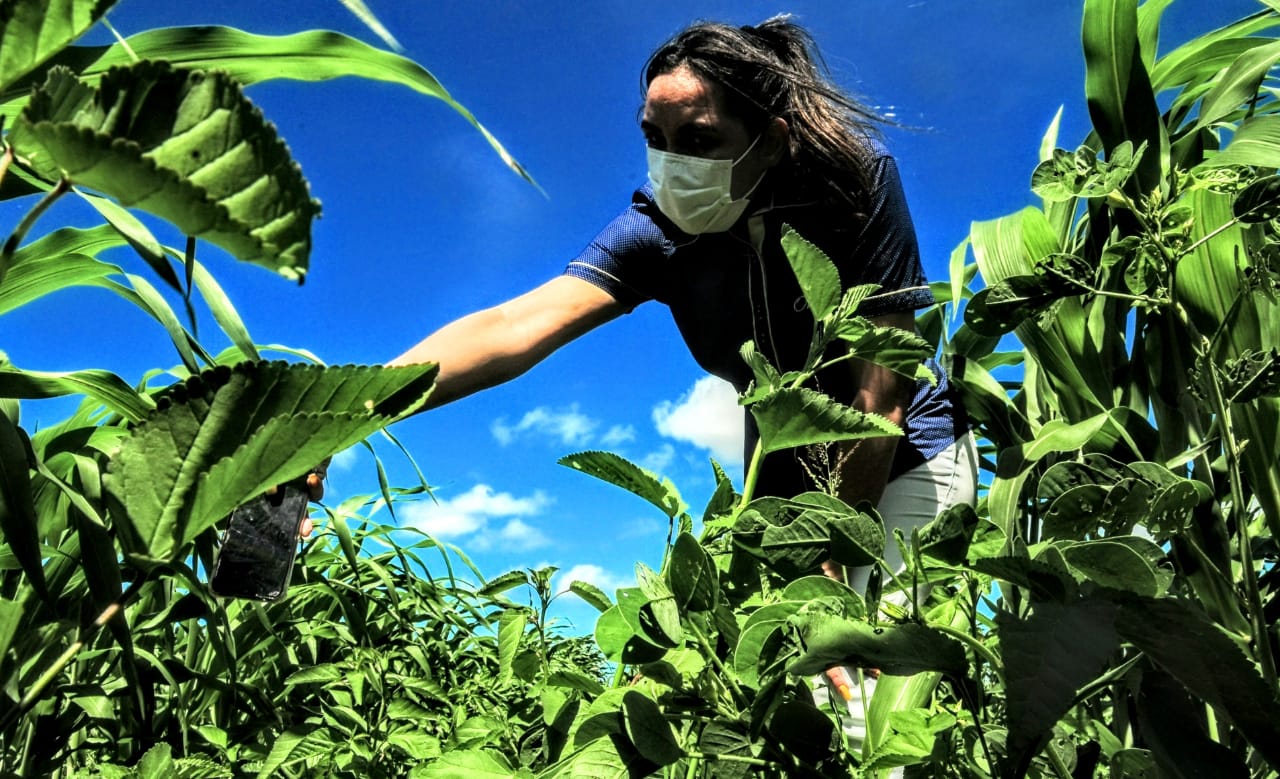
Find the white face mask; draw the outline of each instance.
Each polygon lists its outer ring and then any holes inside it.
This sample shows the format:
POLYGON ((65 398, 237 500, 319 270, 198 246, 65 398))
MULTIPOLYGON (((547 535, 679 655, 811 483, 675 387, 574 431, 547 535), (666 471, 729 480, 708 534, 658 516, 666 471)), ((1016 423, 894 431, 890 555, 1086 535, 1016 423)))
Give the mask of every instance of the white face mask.
POLYGON ((732 171, 750 152, 759 140, 759 135, 737 160, 711 159, 679 154, 648 148, 648 179, 653 189, 659 209, 683 231, 690 234, 714 233, 728 230, 744 213, 750 196, 763 178, 764 173, 741 199, 734 200, 731 196, 732 171))

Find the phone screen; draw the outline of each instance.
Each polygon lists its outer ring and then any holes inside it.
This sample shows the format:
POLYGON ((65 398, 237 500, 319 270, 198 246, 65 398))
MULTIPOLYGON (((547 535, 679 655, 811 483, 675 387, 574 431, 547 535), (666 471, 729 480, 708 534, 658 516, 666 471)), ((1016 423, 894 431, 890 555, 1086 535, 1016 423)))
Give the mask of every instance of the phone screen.
POLYGON ((308 496, 305 487, 286 485, 272 495, 262 495, 237 508, 231 516, 216 558, 210 585, 217 595, 260 600, 274 600, 282 596, 288 585, 298 544, 299 527, 307 510, 308 496))

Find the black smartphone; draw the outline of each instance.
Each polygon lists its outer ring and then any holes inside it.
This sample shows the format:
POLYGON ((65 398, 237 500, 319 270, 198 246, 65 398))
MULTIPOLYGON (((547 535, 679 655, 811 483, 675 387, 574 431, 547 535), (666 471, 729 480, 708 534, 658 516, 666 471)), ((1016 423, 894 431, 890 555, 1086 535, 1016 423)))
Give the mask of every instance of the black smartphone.
POLYGON ((299 543, 300 525, 307 512, 309 497, 304 481, 283 485, 271 494, 264 494, 238 507, 231 515, 214 563, 210 584, 214 593, 221 596, 270 601, 278 599, 287 589, 299 543))

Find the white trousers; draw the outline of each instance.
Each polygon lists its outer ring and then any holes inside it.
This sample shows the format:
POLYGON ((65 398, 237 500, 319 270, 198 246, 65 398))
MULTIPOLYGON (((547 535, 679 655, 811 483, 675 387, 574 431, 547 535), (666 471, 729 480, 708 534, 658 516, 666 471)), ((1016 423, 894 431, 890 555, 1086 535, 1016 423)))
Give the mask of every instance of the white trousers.
MULTIPOLYGON (((927 524, 946 508, 961 504, 974 505, 976 501, 978 466, 976 446, 972 434, 967 434, 930 460, 910 470, 888 483, 877 508, 884 521, 886 537, 885 562, 896 573, 905 569, 900 549, 894 538, 894 529, 902 530, 909 543, 914 528, 927 524)), ((844 702, 844 711, 838 712, 850 751, 859 752, 866 737, 866 714, 877 680, 856 667, 840 667, 844 673, 844 680, 851 695, 847 701, 826 673, 812 678, 815 704, 820 708, 844 702)), ((851 587, 859 593, 865 592, 872 566, 846 569, 846 578, 851 587)), ((898 592, 885 598, 903 606, 909 594, 898 592)))

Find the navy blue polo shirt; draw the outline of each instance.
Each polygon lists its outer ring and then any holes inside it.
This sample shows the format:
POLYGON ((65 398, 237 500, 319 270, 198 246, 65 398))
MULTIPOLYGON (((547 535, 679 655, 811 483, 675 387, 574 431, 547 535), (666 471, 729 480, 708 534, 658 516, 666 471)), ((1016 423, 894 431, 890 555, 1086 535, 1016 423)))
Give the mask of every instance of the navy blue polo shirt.
MULTIPOLYGON (((869 317, 924 308, 934 303, 920 261, 917 242, 894 159, 881 149, 874 166, 874 184, 863 219, 837 214, 813 200, 798 203, 765 191, 729 232, 686 235, 659 211, 648 184, 634 193, 631 203, 567 267, 564 274, 589 281, 630 309, 651 299, 667 305, 695 360, 711 374, 726 379, 741 393, 754 377, 738 351, 749 339, 783 371, 802 367, 811 339, 813 320, 779 241, 784 223, 824 251, 838 267, 844 288, 870 283, 880 285, 875 299, 865 302, 858 313, 869 317)), ((898 445, 890 478, 933 457, 967 431, 967 421, 941 367, 929 362, 939 382, 919 381, 907 415, 904 437, 898 445)), ((801 469, 772 456, 761 473, 762 494, 793 495, 810 488, 801 469)), ((820 389, 841 402, 850 403, 853 392, 851 372, 845 369, 818 376, 820 389)), ((747 454, 753 451, 757 435, 752 417, 747 413, 747 454)))

